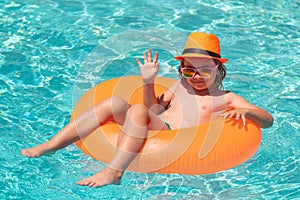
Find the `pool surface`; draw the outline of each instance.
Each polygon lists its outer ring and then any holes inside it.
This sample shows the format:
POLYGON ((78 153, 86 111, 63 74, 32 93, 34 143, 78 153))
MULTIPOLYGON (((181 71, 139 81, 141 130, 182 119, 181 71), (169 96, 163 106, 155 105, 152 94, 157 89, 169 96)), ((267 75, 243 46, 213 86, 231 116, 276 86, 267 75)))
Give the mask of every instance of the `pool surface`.
POLYGON ((239 199, 300 199, 300 99, 300 75, 299 71, 300 55, 300 31, 299 18, 300 1, 282 0, 271 2, 266 0, 236 1, 205 0, 201 1, 178 0, 156 1, 142 1, 54 0, 18 0, 12 1, 0 0, 0 138, 0 199, 239 199), (224 81, 225 88, 243 96, 249 101, 267 110, 274 116, 275 122, 271 128, 263 130, 263 137, 261 145, 255 156, 245 163, 232 169, 209 175, 153 174, 126 172, 120 186, 113 185, 97 189, 79 186, 74 183, 103 169, 104 165, 83 154, 74 144, 54 154, 33 160, 20 155, 21 149, 36 145, 49 139, 68 123, 74 106, 80 96, 97 83, 116 77, 140 74, 134 59, 149 47, 160 52, 160 76, 176 78, 178 62, 173 60, 174 56, 180 54, 187 36, 191 31, 203 31, 217 34, 221 41, 222 57, 228 58, 227 69, 227 76, 224 81))

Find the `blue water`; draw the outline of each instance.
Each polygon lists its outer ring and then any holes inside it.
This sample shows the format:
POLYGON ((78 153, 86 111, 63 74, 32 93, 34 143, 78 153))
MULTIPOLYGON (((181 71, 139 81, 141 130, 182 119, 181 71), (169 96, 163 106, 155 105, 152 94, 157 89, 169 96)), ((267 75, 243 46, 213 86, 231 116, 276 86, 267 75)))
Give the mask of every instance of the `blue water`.
POLYGON ((77 0, 70 1, 62 0, 0 0, 0 156, 0 199, 295 199, 300 198, 300 120, 299 116, 300 104, 300 75, 299 71, 300 55, 299 2, 290 0, 267 1, 249 0, 237 1, 205 0, 201 1, 183 0, 169 0, 161 2, 143 0, 139 1, 77 0), (235 168, 214 174, 197 176, 175 174, 171 175, 126 172, 121 186, 108 186, 96 189, 78 186, 75 182, 102 169, 104 165, 85 155, 73 145, 53 155, 35 159, 24 158, 20 154, 20 150, 43 142, 50 138, 68 123, 74 105, 82 94, 97 83, 114 77, 138 74, 135 58, 149 47, 160 52, 161 69, 158 75, 176 78, 177 63, 172 57, 180 53, 187 35, 193 31, 203 31, 215 33, 220 37, 222 56, 231 59, 227 64, 227 77, 224 81, 225 88, 243 96, 249 101, 269 111, 276 118, 273 127, 264 130, 262 143, 256 155, 247 162, 235 168))

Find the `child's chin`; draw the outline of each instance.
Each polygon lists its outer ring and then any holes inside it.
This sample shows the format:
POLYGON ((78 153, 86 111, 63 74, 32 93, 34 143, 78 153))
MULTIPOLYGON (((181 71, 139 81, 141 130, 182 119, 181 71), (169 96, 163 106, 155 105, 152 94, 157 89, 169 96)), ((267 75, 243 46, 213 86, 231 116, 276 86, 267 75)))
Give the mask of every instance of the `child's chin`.
POLYGON ((201 85, 197 86, 199 85, 195 85, 192 87, 196 90, 200 91, 207 90, 208 89, 207 85, 201 85))

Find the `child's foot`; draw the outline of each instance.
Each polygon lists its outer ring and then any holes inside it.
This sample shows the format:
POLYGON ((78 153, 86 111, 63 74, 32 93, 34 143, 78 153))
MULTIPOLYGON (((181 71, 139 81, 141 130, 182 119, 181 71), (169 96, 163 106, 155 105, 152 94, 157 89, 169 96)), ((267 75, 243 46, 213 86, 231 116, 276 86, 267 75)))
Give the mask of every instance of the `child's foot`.
POLYGON ((121 179, 123 172, 109 168, 105 168, 104 170, 90 177, 77 182, 78 185, 93 187, 99 187, 111 184, 115 184, 118 185, 121 183, 121 179))
POLYGON ((48 147, 49 146, 45 143, 40 145, 39 145, 32 148, 24 149, 21 151, 22 155, 27 157, 34 158, 42 156, 48 154, 52 154, 56 151, 48 147))

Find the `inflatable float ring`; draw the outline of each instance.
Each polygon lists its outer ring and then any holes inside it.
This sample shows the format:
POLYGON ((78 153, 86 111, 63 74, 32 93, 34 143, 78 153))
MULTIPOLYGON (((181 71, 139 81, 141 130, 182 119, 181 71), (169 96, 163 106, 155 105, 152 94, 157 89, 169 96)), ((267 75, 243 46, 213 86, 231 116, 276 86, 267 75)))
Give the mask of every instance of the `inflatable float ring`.
MULTIPOLYGON (((247 126, 243 126, 241 121, 220 118, 208 124, 200 125, 196 127, 172 130, 149 131, 148 136, 140 152, 132 162, 127 170, 139 172, 178 173, 185 174, 205 174, 212 173, 228 169, 236 166, 250 159, 256 152, 259 148, 262 136, 260 128, 253 122, 247 119, 247 126)), ((72 114, 71 121, 75 119, 80 113, 102 101, 102 100, 112 96, 118 96, 126 100, 131 104, 142 103, 142 79, 138 76, 126 76, 128 77, 117 78, 103 82, 94 87, 84 94, 75 106, 72 114)), ((85 138, 81 138, 76 144, 84 153, 102 162, 109 163, 114 155, 116 148, 117 139, 120 131, 120 126, 113 122, 107 122, 85 138)), ((156 95, 163 92, 176 80, 162 77, 157 77, 155 87, 156 95)))

